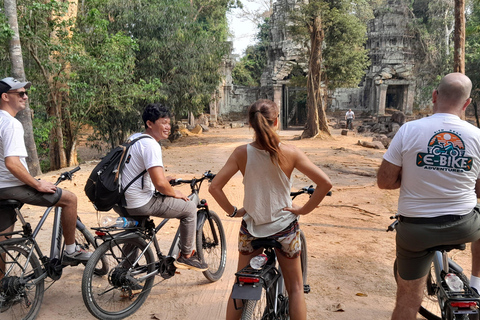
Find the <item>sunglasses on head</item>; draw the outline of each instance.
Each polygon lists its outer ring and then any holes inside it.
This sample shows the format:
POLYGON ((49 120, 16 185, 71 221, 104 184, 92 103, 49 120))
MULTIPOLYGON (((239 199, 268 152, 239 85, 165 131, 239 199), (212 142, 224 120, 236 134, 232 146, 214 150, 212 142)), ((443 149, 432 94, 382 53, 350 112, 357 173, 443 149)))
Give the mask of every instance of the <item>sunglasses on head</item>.
POLYGON ((24 92, 6 92, 9 94, 18 94, 21 98, 25 98, 23 97, 28 96, 28 92, 26 91, 22 91, 24 92))

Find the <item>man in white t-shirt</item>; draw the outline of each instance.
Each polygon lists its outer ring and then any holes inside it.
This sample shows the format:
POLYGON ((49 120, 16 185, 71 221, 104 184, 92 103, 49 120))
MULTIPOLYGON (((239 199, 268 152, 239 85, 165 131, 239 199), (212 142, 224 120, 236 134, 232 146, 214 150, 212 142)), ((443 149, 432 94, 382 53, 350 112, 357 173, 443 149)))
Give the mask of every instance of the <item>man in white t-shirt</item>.
MULTIPOLYGON (((53 183, 35 178, 29 173, 26 161, 28 154, 25 146, 23 126, 15 117, 18 112, 25 109, 28 96, 26 89, 30 88, 31 82, 20 82, 11 77, 0 80, 0 200, 16 200, 28 204, 47 207, 54 206, 62 207, 61 222, 66 245, 62 262, 64 264, 76 264, 87 261, 92 254, 75 245, 75 234, 77 215, 77 199, 75 194, 57 187, 53 183)), ((0 233, 13 232, 16 215, 12 208, 0 208, 0 233)), ((6 238, 0 235, 0 242, 6 238)))
POLYGON ((396 229, 397 298, 392 318, 404 320, 415 319, 422 301, 426 278, 433 258, 433 253, 427 249, 442 245, 452 245, 472 242, 472 269, 471 286, 480 290, 480 220, 479 211, 476 207, 480 191, 480 129, 459 118, 471 101, 470 95, 472 84, 468 77, 460 73, 452 73, 445 76, 432 94, 433 109, 434 114, 429 117, 405 123, 396 134, 385 155, 377 176, 378 186, 382 189, 400 189, 398 204, 399 223, 396 229))
POLYGON ((150 137, 139 140, 130 147, 129 157, 123 170, 122 187, 124 187, 145 170, 147 171, 142 178, 137 179, 125 192, 126 208, 129 214, 135 216, 151 216, 180 219, 180 237, 181 253, 174 263, 177 268, 204 271, 208 269, 207 265, 199 259, 196 253, 194 253, 196 232, 197 204, 192 202, 181 192, 173 188, 169 182, 172 178, 165 176, 161 145, 157 142, 163 139, 167 139, 170 133, 170 114, 167 108, 159 104, 150 104, 146 107, 142 116, 146 130, 142 133, 137 133, 131 136, 130 141, 142 135, 146 135, 150 137))
POLYGON ((347 122, 346 126, 348 130, 349 129, 353 129, 353 119, 355 119, 355 115, 353 111, 350 108, 349 111, 347 111, 345 115, 345 119, 347 122))

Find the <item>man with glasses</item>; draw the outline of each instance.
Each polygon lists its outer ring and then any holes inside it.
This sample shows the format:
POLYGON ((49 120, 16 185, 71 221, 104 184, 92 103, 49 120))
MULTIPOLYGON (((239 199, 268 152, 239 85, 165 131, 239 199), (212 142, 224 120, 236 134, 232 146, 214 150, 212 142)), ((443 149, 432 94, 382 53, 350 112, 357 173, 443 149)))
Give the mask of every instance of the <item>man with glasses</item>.
POLYGON ((471 242, 472 258, 472 275, 470 283, 476 290, 480 289, 480 217, 476 202, 480 195, 480 129, 461 119, 462 114, 471 101, 470 94, 473 85, 468 77, 460 73, 452 73, 444 76, 436 90, 432 92, 433 115, 425 118, 405 123, 396 134, 384 156, 377 178, 378 186, 382 189, 400 189, 398 204, 399 223, 396 230, 397 297, 392 319, 407 320, 417 319, 416 315, 422 301, 426 280, 434 254, 428 249, 442 245, 453 245, 471 242))
MULTIPOLYGON (((77 214, 77 198, 75 194, 57 187, 53 183, 35 178, 29 173, 26 161, 27 153, 24 141, 24 130, 22 125, 15 117, 18 112, 25 109, 28 98, 27 89, 31 87, 31 82, 20 82, 8 76, 0 81, 0 200, 14 199, 28 204, 47 207, 54 206, 62 207, 61 221, 66 245, 62 262, 68 265, 87 261, 92 254, 83 250, 75 244, 75 234, 77 214)), ((10 208, 0 208, 0 233, 13 231, 16 218, 14 210, 10 208)), ((6 238, 0 236, 0 242, 6 238)), ((2 267, 0 264, 0 277, 2 267)))

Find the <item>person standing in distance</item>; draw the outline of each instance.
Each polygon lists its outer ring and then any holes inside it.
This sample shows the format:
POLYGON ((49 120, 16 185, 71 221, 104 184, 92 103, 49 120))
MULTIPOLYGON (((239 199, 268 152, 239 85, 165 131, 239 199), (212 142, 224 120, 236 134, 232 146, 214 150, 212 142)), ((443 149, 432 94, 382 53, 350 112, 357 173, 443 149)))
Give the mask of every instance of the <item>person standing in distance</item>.
POLYGON ((349 129, 353 129, 353 119, 355 119, 355 115, 353 111, 350 108, 349 111, 347 111, 345 115, 345 119, 347 122, 346 126, 348 130, 349 129))
MULTIPOLYGON (((255 137, 253 142, 236 148, 225 164, 212 181, 209 190, 212 195, 229 217, 238 217, 242 218, 238 244, 239 257, 237 271, 248 264, 251 258, 261 253, 261 249, 255 251, 250 243, 257 238, 269 238, 277 240, 282 245, 282 249, 275 249, 284 278, 286 288, 289 298, 289 312, 291 320, 305 320, 307 316, 300 257, 301 249, 300 230, 298 222, 299 216, 308 214, 318 206, 332 186, 329 178, 320 168, 311 162, 303 152, 294 146, 281 143, 277 133, 279 110, 277 105, 273 101, 262 99, 252 104, 249 108, 248 114, 249 124, 255 131, 255 137), (290 195, 292 184, 292 173, 295 168, 304 174, 316 184, 316 189, 308 201, 301 207, 293 204, 290 195), (231 204, 223 190, 228 181, 239 171, 243 174, 244 194, 243 207, 239 209, 231 204)), ((230 296, 227 307, 227 320, 240 319, 242 310, 237 310, 230 296)))
MULTIPOLYGON (((25 109, 28 97, 27 90, 31 87, 31 82, 20 82, 11 77, 0 80, 0 200, 14 199, 20 202, 43 207, 57 206, 62 208, 61 222, 66 245, 62 261, 63 264, 74 264, 87 261, 92 254, 85 251, 75 244, 75 234, 77 215, 77 196, 69 191, 64 190, 45 180, 36 179, 29 173, 26 159, 28 155, 25 147, 23 126, 15 117, 17 113, 25 109)), ((13 231, 16 218, 13 208, 0 208, 0 233, 13 231)), ((0 235, 0 242, 6 238, 0 235)))
POLYGON ((471 101, 470 94, 473 85, 468 77, 460 73, 452 73, 445 76, 432 94, 433 115, 422 119, 408 122, 401 126, 384 156, 377 177, 377 183, 380 189, 400 189, 398 204, 399 222, 396 229, 396 244, 397 288, 396 303, 392 316, 395 320, 414 320, 421 304, 426 280, 434 254, 428 249, 442 245, 453 245, 471 242, 472 258, 472 269, 471 286, 480 290, 480 217, 476 199, 480 196, 480 129, 459 118, 471 101))

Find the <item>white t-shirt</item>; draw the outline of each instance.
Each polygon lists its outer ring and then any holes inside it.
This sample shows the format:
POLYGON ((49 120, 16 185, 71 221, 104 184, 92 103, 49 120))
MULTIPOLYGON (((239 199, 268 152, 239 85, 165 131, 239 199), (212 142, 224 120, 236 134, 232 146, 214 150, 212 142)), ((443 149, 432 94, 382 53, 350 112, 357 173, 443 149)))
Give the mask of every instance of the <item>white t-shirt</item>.
MULTIPOLYGON (((123 188, 135 178, 139 174, 144 170, 158 166, 163 167, 162 152, 160 144, 153 138, 144 138, 139 140, 130 147, 129 152, 130 157, 127 161, 123 170, 122 183, 123 188)), ((131 209, 138 208, 148 203, 152 197, 155 191, 155 187, 152 182, 149 174, 147 171, 143 177, 138 178, 127 190, 125 194, 126 204, 127 202, 126 208, 131 209)), ((141 133, 137 133, 132 135, 129 139, 132 140, 144 134, 141 133)))
POLYGON ((349 119, 353 119, 354 115, 354 112, 352 111, 347 111, 346 114, 346 118, 349 119))
POLYGON ((28 167, 26 161, 26 157, 28 156, 24 140, 24 130, 22 125, 19 121, 4 110, 0 110, 0 188, 12 187, 17 186, 24 185, 24 183, 11 174, 5 165, 5 158, 11 156, 18 156, 21 162, 28 172, 28 167))
POLYGON ((409 217, 433 217, 443 215, 463 215, 469 213, 477 204, 475 185, 480 173, 480 129, 462 120, 457 116, 450 114, 438 113, 429 117, 406 123, 400 128, 384 156, 385 160, 397 166, 402 167, 400 194, 398 204, 398 214, 409 217))

